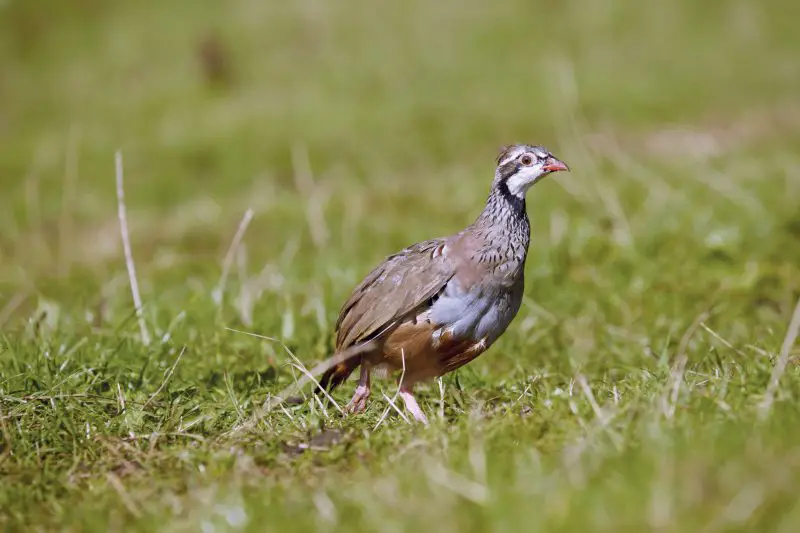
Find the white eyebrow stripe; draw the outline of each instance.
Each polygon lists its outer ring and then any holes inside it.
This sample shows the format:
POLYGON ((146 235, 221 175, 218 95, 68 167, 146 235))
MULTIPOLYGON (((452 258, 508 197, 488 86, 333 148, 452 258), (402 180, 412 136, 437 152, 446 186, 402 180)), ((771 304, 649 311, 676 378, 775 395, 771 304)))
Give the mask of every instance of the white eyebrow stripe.
POLYGON ((516 148, 510 153, 500 162, 498 166, 502 166, 515 159, 521 155, 521 153, 525 153, 523 152, 525 151, 519 148, 516 148))

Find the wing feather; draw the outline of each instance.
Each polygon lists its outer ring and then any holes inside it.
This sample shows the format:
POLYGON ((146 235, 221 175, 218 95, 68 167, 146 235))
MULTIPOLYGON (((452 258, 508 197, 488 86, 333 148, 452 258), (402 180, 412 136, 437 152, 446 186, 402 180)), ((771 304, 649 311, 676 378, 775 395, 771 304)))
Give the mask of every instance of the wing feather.
POLYGON ((342 308, 336 325, 337 335, 336 346, 338 350, 381 336, 395 327, 413 313, 417 312, 442 290, 454 275, 454 269, 439 247, 446 244, 446 239, 435 239, 416 244, 388 257, 357 286, 342 308))

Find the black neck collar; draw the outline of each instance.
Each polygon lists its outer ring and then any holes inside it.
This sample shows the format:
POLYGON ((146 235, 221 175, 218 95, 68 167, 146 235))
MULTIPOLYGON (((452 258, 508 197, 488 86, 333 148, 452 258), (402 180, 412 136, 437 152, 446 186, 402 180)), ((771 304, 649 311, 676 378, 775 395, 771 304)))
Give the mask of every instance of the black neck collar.
POLYGON ((511 193, 505 180, 501 180, 496 187, 497 192, 501 200, 508 204, 512 213, 518 217, 527 217, 525 197, 520 197, 511 193))

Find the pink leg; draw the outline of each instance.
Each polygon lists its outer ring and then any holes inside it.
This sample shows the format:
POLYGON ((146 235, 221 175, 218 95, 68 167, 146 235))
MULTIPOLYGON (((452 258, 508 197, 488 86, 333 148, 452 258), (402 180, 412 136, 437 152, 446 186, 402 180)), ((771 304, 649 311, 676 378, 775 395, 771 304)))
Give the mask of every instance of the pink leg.
POLYGON ((370 368, 369 363, 364 360, 362 360, 358 385, 352 398, 344 410, 349 413, 358 413, 363 412, 366 408, 368 399, 370 395, 370 368))
POLYGON ((418 404, 412 393, 412 387, 401 385, 399 392, 399 396, 403 399, 406 408, 415 420, 427 426, 428 422, 427 418, 418 404))

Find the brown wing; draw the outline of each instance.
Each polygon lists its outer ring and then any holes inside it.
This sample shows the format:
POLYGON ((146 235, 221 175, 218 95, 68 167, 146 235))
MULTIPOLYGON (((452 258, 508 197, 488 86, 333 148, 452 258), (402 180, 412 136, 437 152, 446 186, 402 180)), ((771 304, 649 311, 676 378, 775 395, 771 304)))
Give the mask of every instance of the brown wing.
POLYGON ((454 269, 441 252, 446 239, 435 239, 413 245, 389 257, 377 267, 358 285, 342 308, 336 325, 337 333, 336 349, 339 350, 376 337, 391 329, 409 315, 416 312, 434 296, 439 293, 453 276, 454 269))

